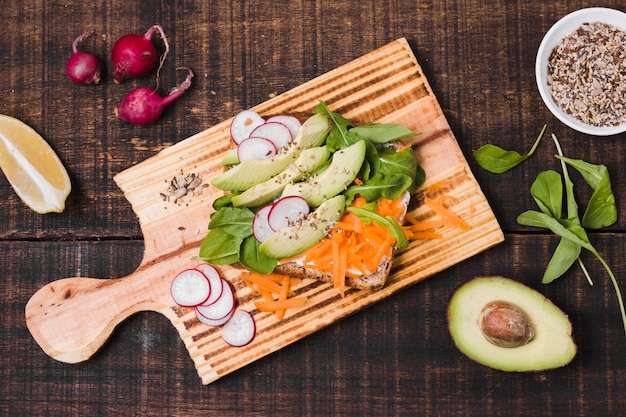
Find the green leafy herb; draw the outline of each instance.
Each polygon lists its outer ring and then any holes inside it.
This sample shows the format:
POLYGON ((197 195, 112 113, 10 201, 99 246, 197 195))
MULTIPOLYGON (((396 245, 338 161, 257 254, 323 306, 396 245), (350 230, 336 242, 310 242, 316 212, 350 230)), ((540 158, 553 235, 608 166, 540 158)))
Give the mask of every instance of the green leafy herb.
POLYGON ((545 124, 535 142, 527 154, 523 155, 519 154, 517 151, 509 150, 505 150, 493 144, 485 144, 474 152, 474 158, 481 167, 486 170, 498 174, 506 172, 520 164, 534 154, 534 153, 540 142, 547 127, 545 124))
POLYGON ((238 208, 230 206, 225 206, 211 215, 211 220, 209 224, 209 229, 220 229, 236 237, 244 238, 252 234, 252 223, 254 216, 254 212, 247 208, 238 208))
POLYGON ((278 264, 278 260, 267 256, 259 251, 259 243, 254 236, 248 236, 243 242, 241 246, 240 261, 244 266, 259 273, 266 274, 271 273, 278 264))
POLYGON ((393 237, 396 238, 396 248, 404 248, 408 247, 408 239, 401 227, 391 216, 383 216, 367 209, 354 207, 347 207, 346 210, 353 213, 363 220, 367 225, 371 220, 389 229, 393 237))
POLYGON ((557 158, 563 161, 577 170, 582 176, 587 184, 592 188, 593 192, 582 219, 582 225, 587 228, 593 229, 597 229, 609 226, 613 224, 617 221, 617 210, 615 200, 607 167, 603 165, 592 164, 579 159, 572 159, 557 154, 557 158))
POLYGON ((531 194, 541 211, 556 218, 560 218, 562 214, 563 192, 563 187, 560 174, 553 170, 548 170, 546 171, 540 172, 531 186, 530 190, 531 194))
POLYGON ((244 238, 237 238, 221 229, 212 229, 204 239, 199 252, 199 257, 206 262, 214 264, 232 264, 237 262, 239 258, 239 250, 244 238))
POLYGON ((416 133, 404 126, 397 124, 393 124, 371 123, 373 124, 368 124, 351 128, 350 132, 356 135, 367 139, 373 143, 378 144, 382 144, 401 139, 416 136, 416 133))

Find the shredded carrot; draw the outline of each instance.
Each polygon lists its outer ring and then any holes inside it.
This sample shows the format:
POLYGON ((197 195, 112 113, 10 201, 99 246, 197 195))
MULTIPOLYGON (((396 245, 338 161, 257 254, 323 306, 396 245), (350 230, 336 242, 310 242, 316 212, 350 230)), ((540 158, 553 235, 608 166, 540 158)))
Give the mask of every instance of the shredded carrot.
POLYGON ((361 207, 368 203, 367 202, 366 199, 362 196, 359 195, 355 197, 351 205, 354 207, 361 207))
POLYGON ((452 205, 458 203, 459 200, 455 197, 450 195, 442 195, 437 198, 438 203, 443 206, 447 206, 452 205))
POLYGON ((423 200, 427 206, 437 214, 447 223, 451 225, 459 228, 463 230, 467 230, 471 229, 471 226, 451 211, 437 201, 427 197, 423 200))
POLYGON ((283 311, 283 312, 287 309, 296 307, 300 306, 306 302, 308 298, 302 297, 294 297, 283 300, 261 301, 255 301, 255 305, 260 311, 267 312, 276 312, 283 311))
POLYGON ((296 297, 300 300, 296 302, 289 301, 297 298, 295 297, 289 298, 295 294, 291 286, 300 281, 289 276, 278 274, 261 274, 249 271, 242 271, 241 276, 247 285, 251 288, 253 295, 261 296, 264 301, 255 301, 255 306, 262 311, 274 312, 278 320, 283 320, 286 309, 290 306, 300 305, 306 301, 307 297, 296 297), (265 308, 263 309, 258 306, 259 302, 265 308))
POLYGON ((434 183, 430 185, 426 188, 426 193, 428 194, 432 194, 438 191, 443 190, 449 188, 449 186, 447 182, 443 180, 434 183))
POLYGON ((406 144, 398 149, 397 150, 398 153, 402 152, 410 148, 412 148, 412 144, 408 143, 409 144, 406 144))

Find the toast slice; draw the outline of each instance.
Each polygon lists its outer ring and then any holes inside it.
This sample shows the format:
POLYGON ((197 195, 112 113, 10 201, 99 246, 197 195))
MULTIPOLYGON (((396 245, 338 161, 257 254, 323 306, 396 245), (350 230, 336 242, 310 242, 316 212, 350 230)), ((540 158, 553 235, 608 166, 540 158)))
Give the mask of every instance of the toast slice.
MULTIPOLYGON (((386 282, 391 270, 396 249, 394 245, 392 248, 390 257, 384 256, 379 264, 377 269, 365 275, 360 275, 356 277, 347 277, 345 282, 348 287, 360 289, 376 290, 382 288, 386 282)), ((332 283, 334 281, 332 273, 306 267, 296 260, 284 263, 279 265, 275 268, 274 272, 281 274, 299 278, 310 278, 332 283)), ((403 223, 410 199, 410 194, 406 191, 402 197, 402 203, 405 209, 401 217, 396 219, 400 225, 403 223)))

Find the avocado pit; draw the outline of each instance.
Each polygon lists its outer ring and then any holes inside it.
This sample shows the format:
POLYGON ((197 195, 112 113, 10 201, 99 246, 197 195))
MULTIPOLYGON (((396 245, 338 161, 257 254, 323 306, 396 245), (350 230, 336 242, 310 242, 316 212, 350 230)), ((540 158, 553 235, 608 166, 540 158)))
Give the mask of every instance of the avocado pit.
POLYGON ((478 320, 478 324, 485 338, 491 343, 499 347, 510 348, 516 348, 527 344, 534 338, 535 332, 534 327, 528 315, 521 308, 514 304, 506 301, 493 301, 486 304, 482 309, 478 320))

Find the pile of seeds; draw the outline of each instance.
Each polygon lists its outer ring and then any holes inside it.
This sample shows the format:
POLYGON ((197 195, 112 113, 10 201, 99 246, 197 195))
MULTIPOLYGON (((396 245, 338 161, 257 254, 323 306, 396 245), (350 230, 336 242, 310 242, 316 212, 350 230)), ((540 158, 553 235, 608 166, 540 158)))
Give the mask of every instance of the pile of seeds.
POLYGON ((550 56, 548 66, 548 82, 553 99, 558 106, 573 117, 587 124, 597 126, 616 126, 626 123, 626 32, 612 25, 600 22, 584 24, 564 38, 553 50, 550 56))
POLYGON ((190 198, 201 194, 203 189, 209 186, 208 184, 203 184, 201 176, 197 173, 185 173, 181 171, 178 175, 174 176, 168 183, 167 189, 165 193, 159 193, 163 201, 172 201, 175 205, 185 201, 182 199, 186 197, 190 198))

